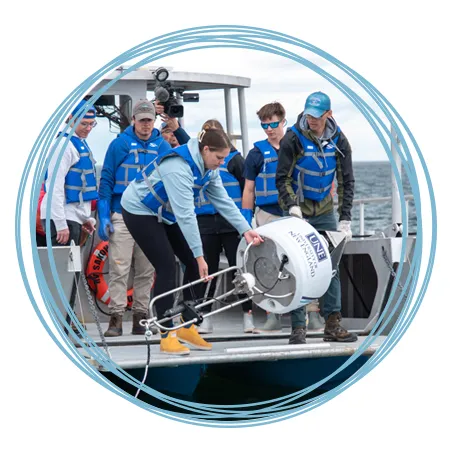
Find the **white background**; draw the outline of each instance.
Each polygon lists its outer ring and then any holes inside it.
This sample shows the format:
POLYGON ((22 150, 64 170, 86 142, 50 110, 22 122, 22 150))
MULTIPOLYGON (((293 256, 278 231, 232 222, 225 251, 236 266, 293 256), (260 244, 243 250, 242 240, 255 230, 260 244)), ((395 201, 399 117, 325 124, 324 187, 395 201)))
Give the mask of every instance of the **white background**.
POLYGON ((445 2, 351 2, 341 1, 299 2, 248 2, 228 0, 224 2, 128 2, 80 0, 68 3, 43 1, 10 3, 2 13, 1 40, 2 44, 1 109, 3 167, 1 179, 3 195, 1 297, 3 304, 0 330, 2 371, 1 386, 2 431, 0 437, 2 448, 24 448, 28 446, 51 449, 93 448, 113 446, 117 448, 165 448, 275 448, 317 446, 321 448, 445 448, 448 444, 448 408, 449 400, 448 348, 449 324, 447 303, 450 299, 445 278, 448 270, 444 229, 448 206, 446 165, 450 164, 447 113, 449 98, 447 14, 439 7, 445 2), (367 376, 335 399, 302 416, 269 426, 235 430, 225 430, 194 427, 158 417, 114 395, 80 372, 60 351, 44 330, 29 302, 18 270, 14 241, 14 217, 18 185, 28 153, 46 121, 71 90, 108 61, 137 44, 164 33, 190 27, 212 24, 237 24, 258 26, 287 33, 310 42, 333 55, 364 76, 385 95, 398 110, 412 131, 425 156, 437 196, 440 231, 439 247, 433 276, 421 309, 405 336, 383 362, 367 376))

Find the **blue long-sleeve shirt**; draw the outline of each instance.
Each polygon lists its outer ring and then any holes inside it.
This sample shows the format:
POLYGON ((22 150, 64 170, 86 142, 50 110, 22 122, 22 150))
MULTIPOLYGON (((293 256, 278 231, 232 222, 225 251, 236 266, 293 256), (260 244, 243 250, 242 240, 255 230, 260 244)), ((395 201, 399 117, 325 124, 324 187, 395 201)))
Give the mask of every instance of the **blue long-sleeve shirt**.
MULTIPOLYGON (((170 202, 171 207, 184 236, 195 257, 203 255, 202 243, 195 212, 193 188, 194 182, 194 176, 188 163, 180 157, 172 157, 163 160, 159 166, 158 170, 153 171, 149 177, 149 181, 153 185, 162 180, 170 202)), ((224 187, 218 170, 213 170, 206 191, 208 198, 219 213, 228 220, 231 225, 241 234, 251 229, 234 202, 229 196, 224 187)), ((142 203, 142 199, 150 192, 146 183, 133 181, 124 192, 122 199, 122 205, 128 212, 138 215, 157 215, 142 203)), ((200 152, 198 139, 193 138, 187 144, 192 157, 203 176, 207 172, 200 152)), ((163 222, 169 224, 173 223, 162 217, 163 222)))
POLYGON ((186 144, 191 138, 190 137, 188 133, 181 127, 178 128, 178 129, 173 132, 174 136, 176 137, 179 144, 182 145, 186 144))
MULTIPOLYGON (((129 135, 139 143, 143 149, 150 149, 150 144, 160 137, 160 131, 154 128, 149 139, 145 141, 138 138, 134 131, 134 128, 131 124, 125 131, 117 136, 110 144, 106 153, 101 174, 99 189, 99 198, 109 200, 111 205, 111 212, 121 213, 121 207, 120 203, 122 195, 113 192, 116 181, 116 175, 118 167, 122 164, 129 154, 130 148, 123 136, 125 134, 129 135)), ((162 152, 170 149, 170 145, 164 140, 157 151, 162 152)), ((150 163, 154 159, 154 155, 148 155, 148 160, 146 164, 150 163)))

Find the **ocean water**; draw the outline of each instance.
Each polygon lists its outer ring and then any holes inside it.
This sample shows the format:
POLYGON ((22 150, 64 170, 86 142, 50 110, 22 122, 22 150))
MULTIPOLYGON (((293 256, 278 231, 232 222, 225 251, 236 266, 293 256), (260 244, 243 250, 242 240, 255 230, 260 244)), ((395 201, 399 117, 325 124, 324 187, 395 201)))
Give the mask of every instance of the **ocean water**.
MULTIPOLYGON (((355 181, 355 200, 364 198, 377 197, 390 197, 392 192, 391 169, 391 165, 389 161, 384 162, 377 161, 373 162, 353 162, 355 181)), ((368 203, 364 205, 364 228, 366 234, 372 232, 384 230, 392 224, 392 213, 390 200, 386 203, 368 203)), ((417 217, 414 203, 412 200, 408 202, 408 232, 415 232, 417 225, 417 217)), ((352 230, 354 235, 359 234, 360 224, 360 209, 359 205, 355 204, 352 211, 352 230)), ((402 177, 403 186, 405 195, 412 194, 411 186, 409 180, 403 172, 402 177)))

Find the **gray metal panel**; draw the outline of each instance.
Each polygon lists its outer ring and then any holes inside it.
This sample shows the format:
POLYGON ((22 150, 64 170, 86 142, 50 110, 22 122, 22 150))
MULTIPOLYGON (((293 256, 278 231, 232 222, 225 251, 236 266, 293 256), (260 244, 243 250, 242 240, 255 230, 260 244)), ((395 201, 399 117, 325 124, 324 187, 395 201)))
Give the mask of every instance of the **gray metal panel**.
MULTIPOLYGON (((251 87, 251 79, 249 78, 236 76, 216 74, 188 72, 178 72, 169 70, 169 76, 168 81, 170 81, 175 89, 182 89, 187 91, 191 91, 246 87, 251 87)), ((130 73, 124 76, 121 80, 125 81, 130 80, 135 83, 138 80, 146 81, 148 91, 152 91, 156 85, 153 73, 156 67, 150 68, 141 68, 130 73)), ((121 70, 116 70, 105 76, 104 80, 107 82, 113 79, 121 73, 121 70)))

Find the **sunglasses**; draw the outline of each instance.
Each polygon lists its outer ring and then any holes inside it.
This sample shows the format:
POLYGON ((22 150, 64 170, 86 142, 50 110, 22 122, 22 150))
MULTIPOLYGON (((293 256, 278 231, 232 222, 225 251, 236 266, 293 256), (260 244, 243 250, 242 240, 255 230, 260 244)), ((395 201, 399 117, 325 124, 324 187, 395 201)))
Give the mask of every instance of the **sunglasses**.
POLYGON ((97 124, 97 122, 95 121, 93 122, 82 122, 79 124, 81 127, 85 129, 89 127, 91 128, 95 128, 97 124))
POLYGON ((265 123, 261 123, 261 127, 265 130, 267 130, 269 127, 270 125, 270 128, 274 129, 278 127, 281 121, 275 121, 277 122, 265 123))

